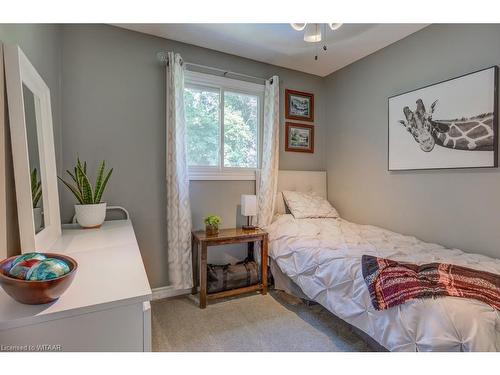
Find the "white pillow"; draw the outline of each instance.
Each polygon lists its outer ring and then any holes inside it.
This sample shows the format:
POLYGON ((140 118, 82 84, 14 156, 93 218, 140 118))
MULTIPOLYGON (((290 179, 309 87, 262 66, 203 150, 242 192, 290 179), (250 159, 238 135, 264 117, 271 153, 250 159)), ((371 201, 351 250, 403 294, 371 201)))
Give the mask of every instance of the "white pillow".
POLYGON ((336 218, 340 216, 327 200, 313 193, 307 193, 295 191, 284 191, 282 192, 285 203, 292 214, 296 219, 307 218, 336 218))

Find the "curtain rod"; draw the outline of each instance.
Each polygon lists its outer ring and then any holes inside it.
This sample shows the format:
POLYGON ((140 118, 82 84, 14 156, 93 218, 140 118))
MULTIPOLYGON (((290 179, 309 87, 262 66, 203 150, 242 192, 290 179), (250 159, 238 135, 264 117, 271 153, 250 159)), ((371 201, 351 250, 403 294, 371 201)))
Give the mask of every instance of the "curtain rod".
MULTIPOLYGON (((266 81, 267 81, 267 79, 260 77, 253 76, 241 73, 239 73, 227 70, 200 64, 184 61, 184 64, 187 65, 197 67, 204 69, 212 70, 222 72, 225 77, 227 74, 239 76, 257 80, 266 81)), ((167 52, 162 51, 157 53, 157 57, 161 62, 168 63, 168 56, 167 52)), ((271 80, 270 79, 272 85, 272 78, 271 80)))

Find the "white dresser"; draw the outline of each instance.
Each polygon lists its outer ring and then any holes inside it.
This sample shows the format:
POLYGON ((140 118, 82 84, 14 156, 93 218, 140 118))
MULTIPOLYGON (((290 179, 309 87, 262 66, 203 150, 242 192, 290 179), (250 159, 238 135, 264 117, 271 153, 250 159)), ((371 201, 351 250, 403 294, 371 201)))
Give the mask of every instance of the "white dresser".
POLYGON ((45 305, 26 305, 18 303, 10 297, 0 287, 0 351, 13 350, 44 350, 81 351, 151 351, 151 312, 150 308, 151 292, 132 224, 129 220, 106 221, 100 229, 81 229, 76 225, 65 226, 61 237, 54 245, 51 251, 66 254, 74 258, 78 263, 78 269, 73 282, 66 292, 56 301, 45 305))

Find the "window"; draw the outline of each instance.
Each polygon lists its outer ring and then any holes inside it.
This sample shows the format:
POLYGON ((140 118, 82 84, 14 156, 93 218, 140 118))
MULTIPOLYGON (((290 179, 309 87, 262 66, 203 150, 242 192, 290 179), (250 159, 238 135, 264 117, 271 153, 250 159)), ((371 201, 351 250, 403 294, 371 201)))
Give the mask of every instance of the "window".
POLYGON ((260 128, 262 121, 262 106, 264 86, 237 80, 187 71, 184 96, 185 100, 185 111, 187 130, 187 154, 190 179, 241 180, 255 179, 255 170, 259 168, 260 162, 260 128))
POLYGON ((220 95, 218 89, 194 87, 185 87, 185 114, 187 126, 187 132, 188 166, 217 166, 219 158, 220 128, 219 124, 220 114, 220 95))

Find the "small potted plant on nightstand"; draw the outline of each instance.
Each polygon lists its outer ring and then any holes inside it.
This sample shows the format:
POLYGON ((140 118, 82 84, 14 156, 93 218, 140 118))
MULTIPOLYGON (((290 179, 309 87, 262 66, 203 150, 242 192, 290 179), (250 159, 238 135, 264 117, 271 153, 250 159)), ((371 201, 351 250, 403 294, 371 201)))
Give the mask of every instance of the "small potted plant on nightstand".
POLYGON ((68 170, 66 171, 74 183, 70 183, 59 177, 59 178, 73 194, 79 203, 75 205, 76 221, 84 228, 99 228, 105 220, 106 208, 106 203, 101 203, 101 198, 113 170, 112 168, 105 174, 105 161, 101 162, 98 172, 94 188, 93 188, 87 175, 87 162, 81 163, 79 157, 73 173, 68 170))
POLYGON ((209 236, 213 236, 218 234, 219 230, 219 226, 221 222, 221 218, 219 216, 215 215, 208 215, 204 220, 206 227, 206 235, 209 236))

